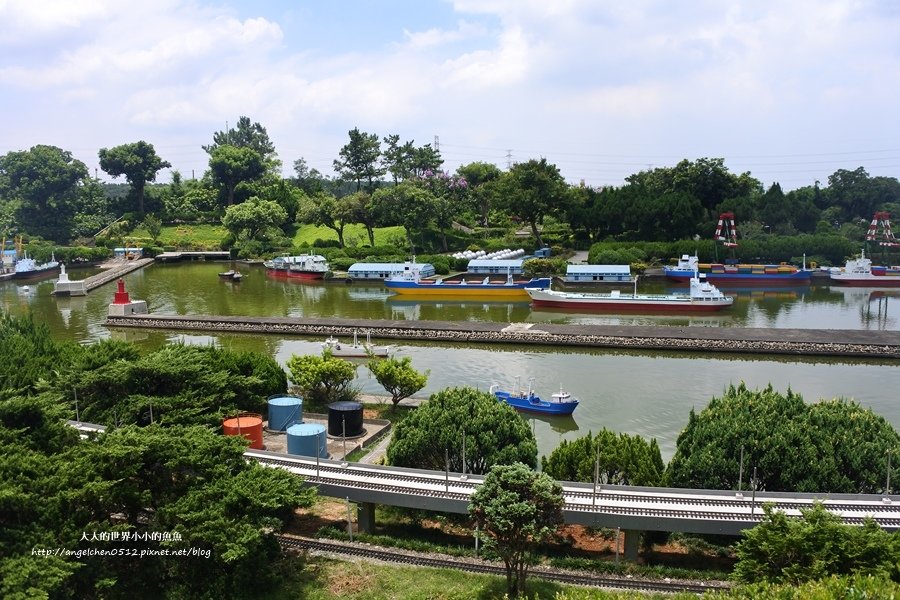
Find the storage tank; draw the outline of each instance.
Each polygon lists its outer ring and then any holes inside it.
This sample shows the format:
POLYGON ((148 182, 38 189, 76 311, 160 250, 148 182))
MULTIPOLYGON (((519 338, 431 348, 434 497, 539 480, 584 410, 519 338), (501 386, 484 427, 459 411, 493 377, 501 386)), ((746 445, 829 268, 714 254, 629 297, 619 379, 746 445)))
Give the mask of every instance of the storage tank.
POLYGON ((327 458, 327 442, 326 429, 324 425, 315 423, 296 423, 287 427, 286 431, 287 437, 287 452, 292 455, 327 458))
POLYGON ((261 415, 254 413, 243 413, 235 417, 223 420, 223 430, 224 434, 233 436, 242 435, 250 441, 250 448, 257 449, 264 449, 262 426, 263 420, 261 415))
POLYGON ((285 431, 290 424, 295 423, 302 423, 303 419, 302 408, 302 399, 296 396, 278 395, 273 395, 268 398, 268 429, 276 431, 285 431))
POLYGON ((349 401, 333 402, 328 405, 328 435, 339 437, 345 435, 349 438, 363 435, 363 413, 362 404, 358 402, 349 401), (346 433, 344 433, 344 424, 346 424, 346 433))

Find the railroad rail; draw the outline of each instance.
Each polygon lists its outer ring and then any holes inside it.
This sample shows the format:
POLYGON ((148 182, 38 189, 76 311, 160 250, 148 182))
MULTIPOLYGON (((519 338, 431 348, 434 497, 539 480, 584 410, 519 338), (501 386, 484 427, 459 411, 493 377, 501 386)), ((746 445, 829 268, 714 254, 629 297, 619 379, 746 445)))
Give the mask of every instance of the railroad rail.
MULTIPOLYGON (((363 544, 328 541, 279 535, 277 539, 283 548, 402 564, 420 567, 441 568, 488 575, 505 576, 506 572, 503 566, 478 559, 459 559, 443 556, 408 552, 363 544)), ((589 574, 538 566, 529 568, 529 576, 565 584, 600 588, 667 593, 686 592, 700 594, 712 591, 727 590, 731 585, 727 582, 711 582, 655 579, 589 574)))
MULTIPOLYGON (((759 523, 763 516, 762 505, 770 504, 790 517, 800 517, 802 509, 811 508, 817 501, 848 524, 860 525, 869 517, 886 530, 900 529, 900 498, 873 495, 835 494, 803 494, 764 492, 744 492, 625 486, 598 486, 596 493, 590 484, 562 482, 564 497, 564 516, 567 523, 598 527, 620 527, 624 529, 678 531, 694 533, 715 533, 735 535, 759 523)), ((377 504, 386 504, 463 514, 467 512, 470 496, 484 478, 480 476, 349 463, 278 454, 257 450, 247 450, 246 456, 268 466, 283 468, 304 477, 307 485, 315 486, 324 495, 377 504)))
MULTIPOLYGON (((860 525, 868 518, 888 531, 900 529, 900 495, 885 496, 866 494, 811 494, 757 491, 736 492, 732 491, 602 485, 595 488, 589 483, 561 482, 564 495, 564 518, 567 523, 596 527, 737 535, 761 522, 764 504, 773 506, 790 517, 801 517, 801 511, 819 502, 827 510, 840 517, 845 524, 860 525)), ((483 480, 483 476, 336 461, 247 449, 245 456, 266 466, 285 469, 304 478, 304 484, 315 487, 323 495, 348 499, 359 503, 380 504, 462 514, 467 513, 470 498, 475 489, 483 480)), ((105 430, 104 426, 68 421, 86 437, 105 430)))

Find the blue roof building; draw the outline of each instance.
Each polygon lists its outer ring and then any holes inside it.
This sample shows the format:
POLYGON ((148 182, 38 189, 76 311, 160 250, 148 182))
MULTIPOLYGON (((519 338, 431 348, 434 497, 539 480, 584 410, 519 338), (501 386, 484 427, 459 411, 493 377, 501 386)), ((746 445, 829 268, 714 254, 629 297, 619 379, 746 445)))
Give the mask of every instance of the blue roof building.
MULTIPOLYGON (((348 270, 347 274, 349 279, 384 280, 394 273, 402 272, 409 269, 414 263, 409 262, 401 263, 361 263, 354 263, 348 270)), ((435 268, 430 263, 415 263, 415 266, 419 269, 421 277, 432 277, 435 273, 435 268)))
POLYGON ((568 265, 565 280, 567 282, 629 282, 633 281, 630 269, 630 265, 568 265))

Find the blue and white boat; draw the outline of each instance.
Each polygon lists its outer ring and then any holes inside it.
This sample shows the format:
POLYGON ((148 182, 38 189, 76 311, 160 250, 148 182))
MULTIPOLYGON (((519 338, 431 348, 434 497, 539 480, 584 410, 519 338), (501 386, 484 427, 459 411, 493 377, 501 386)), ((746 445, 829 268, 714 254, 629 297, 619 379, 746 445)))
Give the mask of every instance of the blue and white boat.
POLYGON ((553 393, 550 400, 544 400, 534 393, 531 386, 533 380, 529 380, 529 387, 527 391, 519 389, 518 378, 515 391, 500 390, 498 385, 491 385, 490 392, 499 400, 505 402, 517 410, 550 415, 571 415, 580 402, 561 388, 559 392, 553 393))

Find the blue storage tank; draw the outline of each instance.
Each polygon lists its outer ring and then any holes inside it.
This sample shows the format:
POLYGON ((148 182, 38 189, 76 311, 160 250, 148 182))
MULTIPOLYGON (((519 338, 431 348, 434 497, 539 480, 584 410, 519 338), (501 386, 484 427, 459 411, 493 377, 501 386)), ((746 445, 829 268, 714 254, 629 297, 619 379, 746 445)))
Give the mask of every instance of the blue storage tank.
POLYGON ((303 419, 302 408, 302 399, 295 396, 276 395, 268 397, 268 429, 276 431, 285 431, 290 424, 294 423, 302 423, 303 419))
POLYGON ((292 455, 313 457, 317 455, 321 458, 327 458, 327 439, 325 426, 321 424, 309 423, 296 423, 287 427, 287 452, 292 455))

